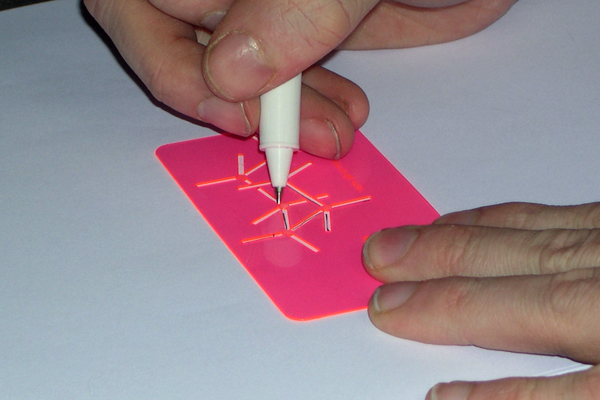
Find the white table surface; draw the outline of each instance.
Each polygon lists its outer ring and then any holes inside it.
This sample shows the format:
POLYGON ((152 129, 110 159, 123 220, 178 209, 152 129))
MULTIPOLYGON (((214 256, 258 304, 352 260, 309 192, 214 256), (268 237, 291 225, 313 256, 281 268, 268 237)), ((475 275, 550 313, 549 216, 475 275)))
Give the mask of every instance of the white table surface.
MULTIPOLYGON (((212 131, 168 113, 151 101, 81 14, 81 4, 72 0, 56 1, 0 12, 0 399, 422 399, 433 383, 458 379, 480 380, 516 375, 554 374, 582 367, 561 358, 495 352, 476 348, 432 346, 393 338, 372 327, 364 311, 305 323, 288 321, 273 306, 205 222, 153 155, 162 144, 211 135, 212 131)), ((599 114, 600 108, 600 1, 521 0, 502 20, 483 32, 459 42, 409 50, 337 53, 327 66, 361 84, 370 98, 373 111, 362 131, 430 201, 440 213, 512 200, 570 204, 600 200, 599 114)))

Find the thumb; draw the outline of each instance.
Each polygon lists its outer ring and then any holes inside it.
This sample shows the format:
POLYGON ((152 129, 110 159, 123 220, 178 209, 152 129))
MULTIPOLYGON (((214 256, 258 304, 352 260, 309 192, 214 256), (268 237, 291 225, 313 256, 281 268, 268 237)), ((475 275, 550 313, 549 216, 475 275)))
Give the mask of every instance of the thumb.
POLYGON ((292 2, 284 0, 238 0, 232 6, 213 34, 206 51, 203 62, 203 72, 205 80, 211 89, 217 96, 230 101, 240 101, 255 97, 283 83, 318 61, 336 47, 346 38, 369 11, 377 4, 378 0, 299 0, 292 2))
POLYGON ((536 400, 540 399, 549 400, 564 400, 568 399, 589 400, 600 400, 600 367, 596 366, 587 370, 553 377, 533 378, 511 378, 485 382, 455 382, 439 384, 433 387, 427 395, 426 400, 536 400))

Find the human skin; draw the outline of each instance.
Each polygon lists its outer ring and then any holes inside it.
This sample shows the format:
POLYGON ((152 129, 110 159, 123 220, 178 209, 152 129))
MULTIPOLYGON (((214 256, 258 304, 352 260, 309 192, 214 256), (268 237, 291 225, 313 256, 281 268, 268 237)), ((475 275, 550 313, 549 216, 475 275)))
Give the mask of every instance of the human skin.
POLYGON ((398 48, 426 45, 458 39, 472 34, 486 27, 502 16, 517 0, 406 0, 402 2, 368 0, 153 0, 84 0, 84 4, 111 38, 125 60, 157 100, 190 117, 206 122, 231 133, 246 136, 257 131, 260 112, 258 96, 304 71, 300 131, 300 148, 321 157, 336 159, 345 155, 352 145, 354 131, 363 125, 369 113, 368 101, 362 90, 351 82, 317 65, 319 60, 336 48, 349 49, 398 48), (198 43, 196 33, 199 28, 213 35, 206 46, 198 43))
MULTIPOLYGON (((429 343, 470 345, 503 350, 560 355, 593 365, 588 371, 550 378, 514 378, 490 382, 456 382, 437 385, 427 395, 428 400, 600 399, 599 326, 600 204, 558 207, 514 203, 451 214, 426 227, 400 227, 376 233, 365 244, 363 261, 368 272, 385 283, 373 296, 368 315, 377 327, 395 336, 429 343)), ((340 158, 350 150, 354 131, 366 121, 369 108, 367 98, 357 85, 319 66, 318 61, 335 49, 358 50, 413 47, 460 39, 484 29, 503 15, 517 0, 407 0, 402 2, 365 0, 151 0, 83 0, 86 6, 112 39, 125 60, 158 100, 182 113, 238 135, 249 135, 257 130, 260 112, 258 96, 303 71, 300 145, 304 150, 325 158, 340 158), (198 43, 198 31, 211 35, 206 44, 198 43)))
POLYGON ((521 203, 510 203, 444 215, 430 226, 409 226, 384 230, 374 234, 365 243, 363 257, 365 268, 375 278, 386 283, 376 291, 369 304, 369 317, 378 328, 392 335, 428 343, 451 345, 473 345, 485 348, 539 354, 558 355, 592 365, 589 370, 551 378, 515 378, 479 383, 457 382, 437 385, 428 395, 429 400, 459 400, 574 399, 583 400, 600 399, 600 233, 600 203, 560 207, 521 203))

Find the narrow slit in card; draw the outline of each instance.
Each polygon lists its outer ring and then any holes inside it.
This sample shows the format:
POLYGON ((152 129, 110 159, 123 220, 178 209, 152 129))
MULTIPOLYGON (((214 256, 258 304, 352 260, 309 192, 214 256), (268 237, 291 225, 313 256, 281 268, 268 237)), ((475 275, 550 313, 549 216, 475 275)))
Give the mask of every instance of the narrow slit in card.
POLYGON ((373 291, 380 284, 367 274, 361 263, 362 244, 369 235, 383 228, 401 225, 429 224, 439 215, 423 197, 361 133, 356 131, 354 147, 347 156, 337 161, 325 160, 300 151, 294 157, 288 184, 279 206, 272 193, 264 153, 260 152, 256 140, 221 135, 162 146, 155 152, 162 163, 213 229, 283 314, 294 320, 309 320, 365 308, 373 291))

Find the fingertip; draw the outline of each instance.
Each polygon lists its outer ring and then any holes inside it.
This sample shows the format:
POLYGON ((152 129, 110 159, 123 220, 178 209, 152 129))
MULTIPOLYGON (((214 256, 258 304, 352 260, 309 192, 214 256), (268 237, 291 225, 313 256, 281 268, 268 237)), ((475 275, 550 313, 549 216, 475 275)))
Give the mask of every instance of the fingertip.
POLYGON ((258 107, 252 102, 229 102, 213 96, 211 96, 202 101, 197 107, 197 117, 202 121, 210 124, 224 130, 229 133, 242 136, 248 136, 256 131, 258 122, 257 111, 258 107))
POLYGON ((388 284, 380 286, 373 294, 372 299, 373 310, 375 314, 380 314, 389 312, 398 308, 408 301, 415 292, 419 286, 419 282, 395 282, 397 283, 388 284))
POLYGON ((380 309, 378 303, 378 299, 379 287, 374 292, 369 301, 367 308, 367 312, 369 319, 373 325, 377 328, 381 330, 379 326, 380 314, 378 310, 380 309))
POLYGON ((419 293, 422 282, 407 281, 391 283, 382 285, 375 290, 369 301, 368 308, 368 316, 371 322, 375 327, 383 332, 397 337, 414 340, 419 340, 415 333, 421 328, 414 324, 419 320, 421 306, 423 297, 419 293))
POLYGON ((317 65, 309 68, 303 73, 303 83, 320 93, 331 101, 341 109, 347 116, 351 122, 355 131, 363 126, 369 116, 370 108, 369 102, 366 93, 357 85, 353 82, 335 73, 317 65))
POLYGON ((360 129, 366 122, 370 113, 370 104, 366 93, 357 85, 351 82, 353 84, 348 86, 347 103, 347 107, 346 112, 353 124, 356 130, 360 129))
POLYGON ((300 120, 300 146, 302 150, 319 157, 336 160, 340 158, 341 152, 341 145, 339 135, 332 122, 326 119, 308 118, 300 120))
POLYGON ((254 98, 242 102, 244 114, 249 126, 249 134, 253 134, 257 132, 259 124, 260 118, 260 101, 258 98, 254 98))
POLYGON ((352 123, 355 130, 360 129, 367 120, 370 112, 370 105, 366 93, 357 84, 342 77, 336 76, 340 78, 337 87, 327 88, 323 86, 319 86, 315 85, 322 93, 330 98, 348 117, 352 123), (339 90, 339 93, 334 93, 333 90, 339 90))
POLYGON ((379 235, 382 231, 380 230, 370 235, 364 243, 362 250, 362 263, 366 270, 370 273, 375 270, 375 268, 371 260, 371 247, 372 243, 377 235, 379 235))
POLYGON ((371 236, 365 243, 363 247, 363 261, 368 269, 372 272, 390 267, 397 266, 408 251, 419 235, 419 230, 408 227, 402 227, 382 230, 371 236))
POLYGON ((203 72, 205 80, 212 91, 221 98, 231 101, 240 101, 256 97, 271 81, 276 75, 275 70, 268 64, 263 50, 259 42, 247 33, 238 31, 232 31, 212 40, 207 47, 203 61, 203 72))
POLYGON ((309 87, 303 85, 302 92, 300 132, 300 145, 301 149, 311 154, 324 158, 336 160, 346 155, 351 149, 354 139, 355 130, 352 123, 346 114, 334 103, 309 87))
POLYGON ((199 25, 204 28, 208 29, 209 31, 214 32, 218 25, 226 14, 226 10, 215 10, 217 11, 212 11, 206 14, 202 19, 199 25))
POLYGON ((348 126, 345 130, 338 129, 338 136, 339 144, 340 148, 339 155, 336 160, 341 158, 347 155, 351 149, 354 141, 355 131, 354 129, 350 129, 348 126))
POLYGON ((444 383, 439 383, 434 386, 428 393, 425 400, 467 400, 473 388, 473 384, 468 382, 456 381, 458 382, 444 383))

